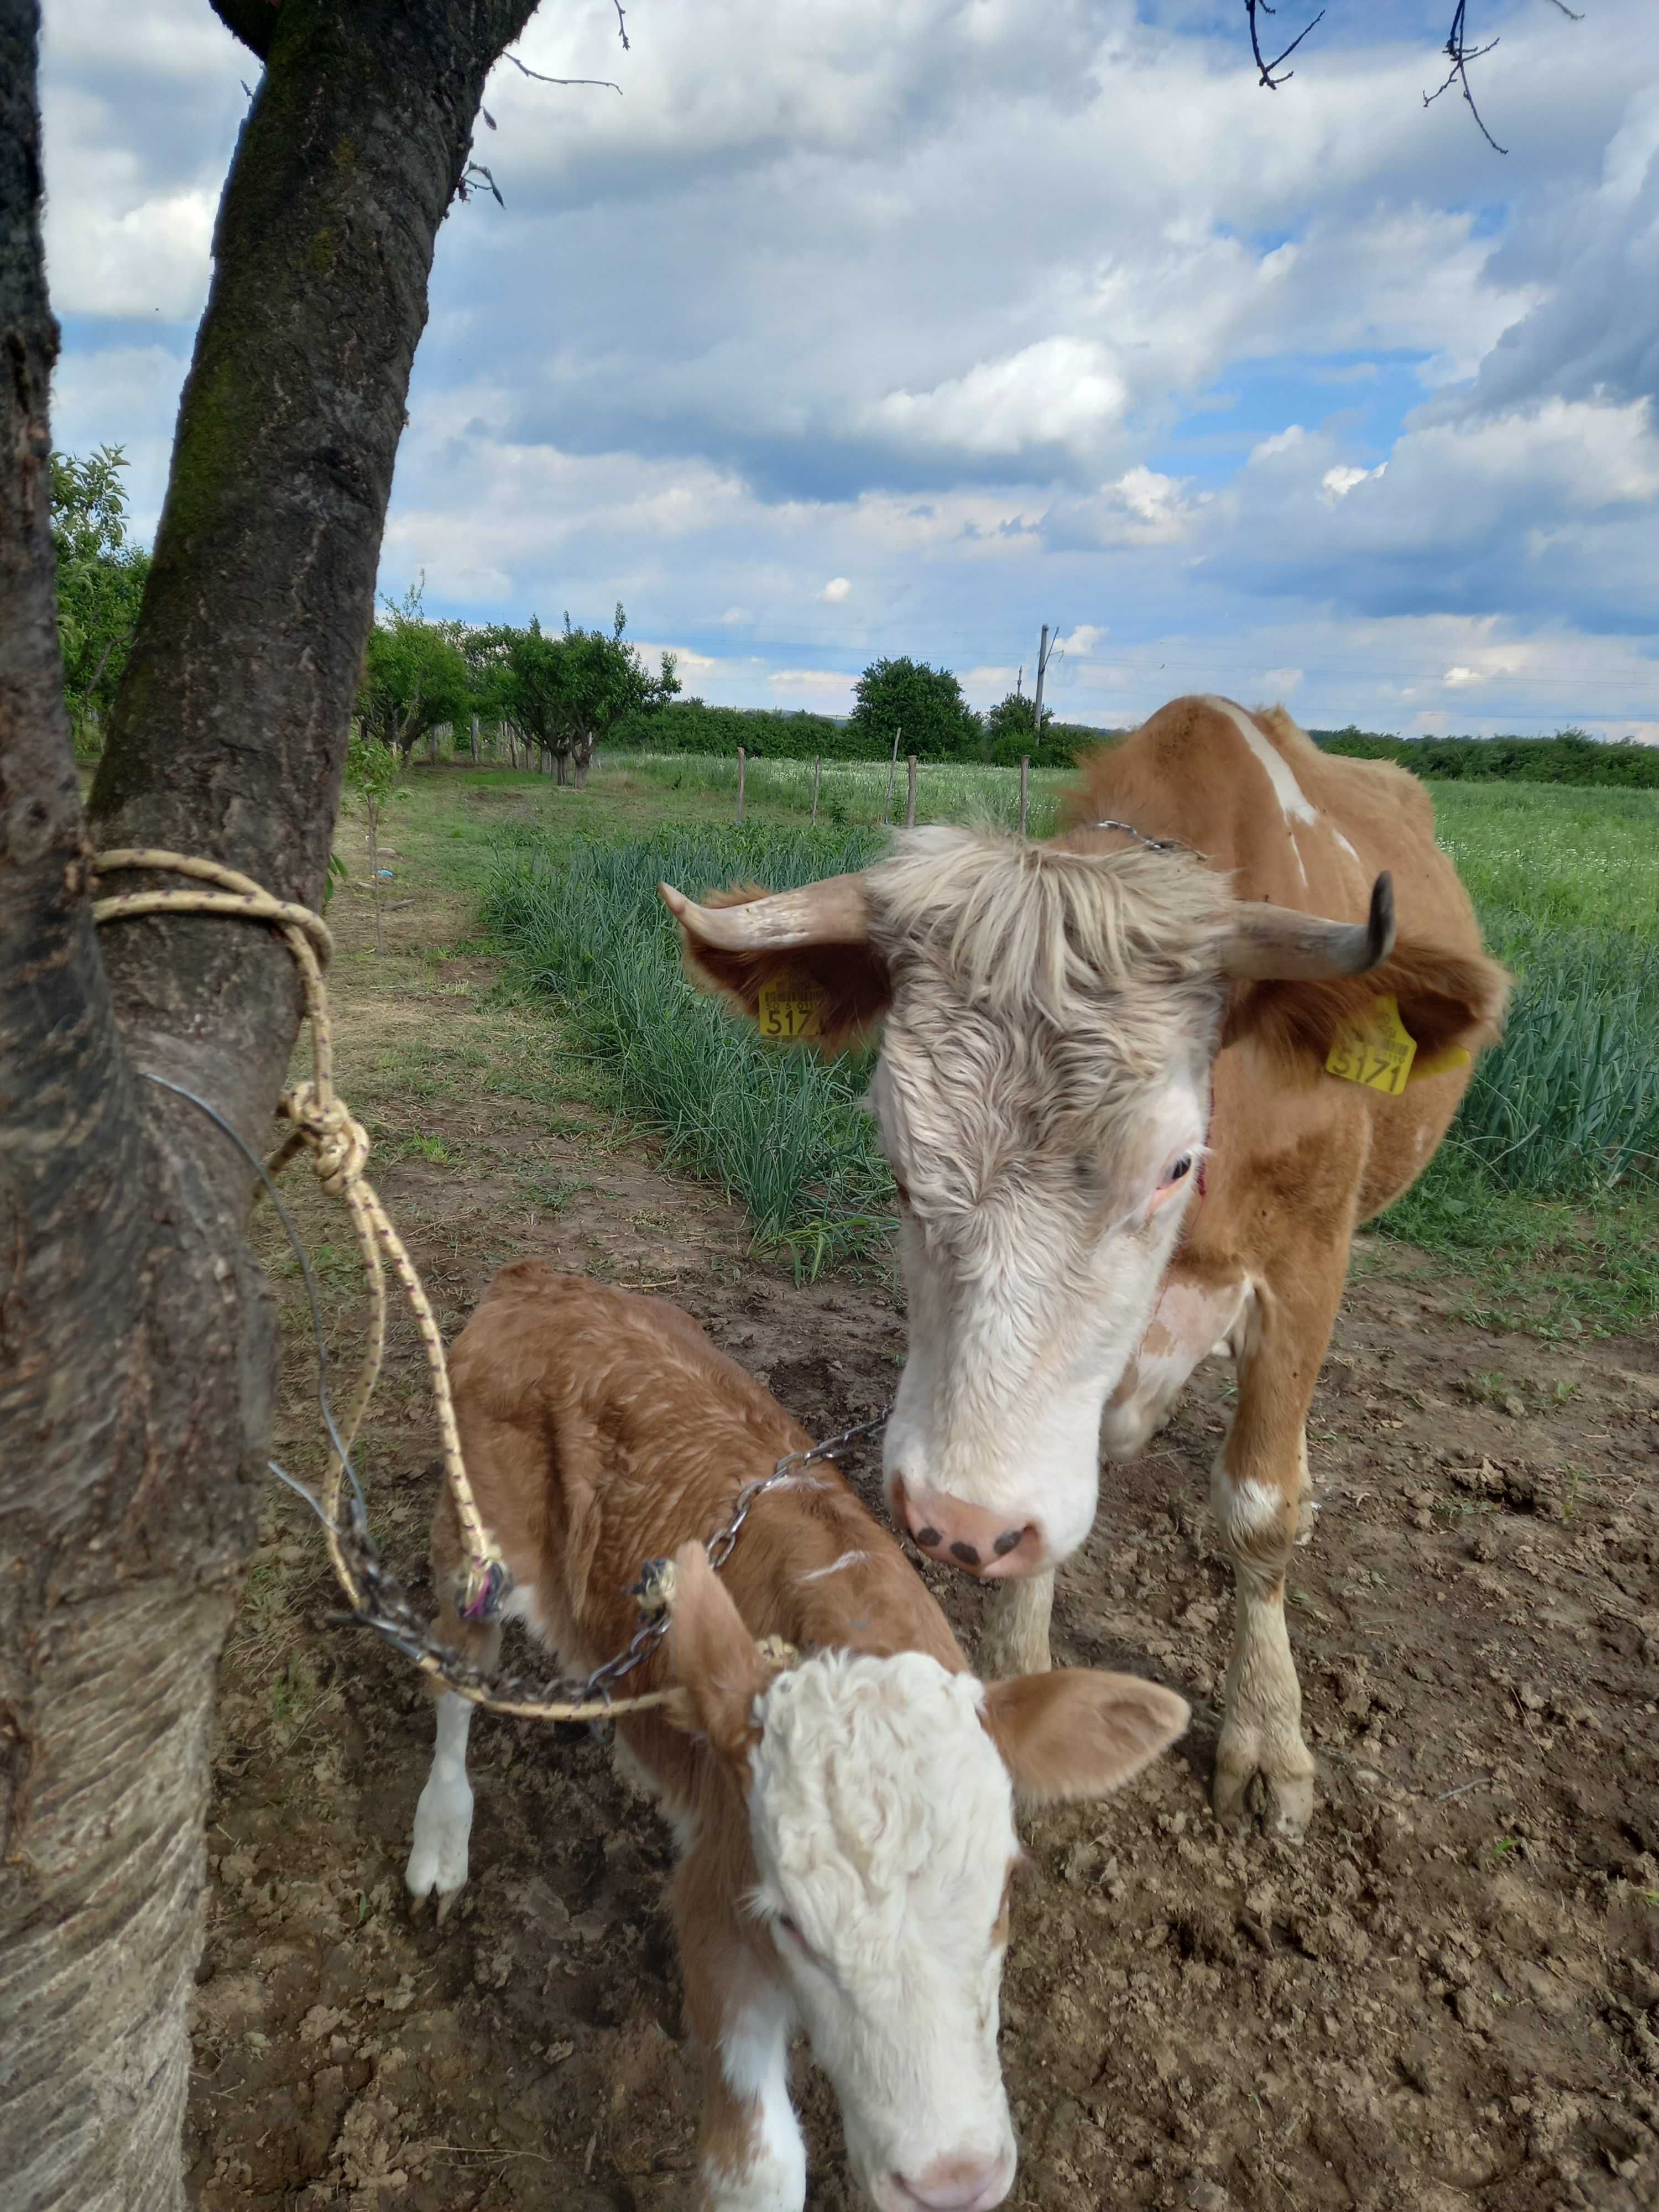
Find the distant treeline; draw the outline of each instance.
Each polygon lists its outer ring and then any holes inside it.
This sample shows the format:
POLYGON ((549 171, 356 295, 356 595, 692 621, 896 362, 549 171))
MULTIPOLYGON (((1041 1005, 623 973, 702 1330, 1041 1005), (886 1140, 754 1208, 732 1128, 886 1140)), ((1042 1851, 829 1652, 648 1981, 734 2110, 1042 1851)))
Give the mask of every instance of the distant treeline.
POLYGON ((1629 742, 1600 743, 1579 729, 1565 729, 1547 738, 1510 736, 1409 739, 1364 732, 1351 725, 1340 730, 1316 730, 1309 732, 1324 750, 1363 758, 1393 760, 1428 781, 1498 780, 1621 788, 1659 789, 1659 748, 1629 742))
MULTIPOLYGON (((696 754, 732 754, 741 745, 750 757, 837 760, 886 758, 891 743, 859 722, 809 712, 714 707, 694 697, 625 715, 611 728, 606 748, 696 754)), ((1087 726, 1062 724, 1046 718, 1041 743, 1032 731, 1027 737, 988 729, 978 744, 970 735, 949 748, 950 758, 999 760, 1015 763, 1023 750, 1035 767, 1069 769, 1076 751, 1118 734, 1087 726)), ((945 749, 923 744, 917 748, 926 758, 945 749)), ((912 749, 901 737, 901 755, 912 749)))

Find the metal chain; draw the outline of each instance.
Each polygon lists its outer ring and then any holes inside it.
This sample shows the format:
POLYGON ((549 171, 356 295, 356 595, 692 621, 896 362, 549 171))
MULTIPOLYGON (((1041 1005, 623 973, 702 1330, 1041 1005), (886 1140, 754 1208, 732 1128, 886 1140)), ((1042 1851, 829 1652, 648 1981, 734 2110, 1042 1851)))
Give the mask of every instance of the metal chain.
POLYGON ((1106 818, 1089 825, 1091 829, 1115 830, 1128 835, 1150 848, 1163 851, 1177 851, 1193 852, 1196 850, 1181 841, 1156 839, 1147 836, 1128 823, 1106 818))
MULTIPOLYGON (((769 1476, 751 1481, 738 1492, 728 1520, 703 1544, 711 1568, 717 1574, 723 1571, 755 1504, 769 1492, 791 1480, 799 1470, 835 1457, 850 1444, 884 1429, 892 1410, 890 1403, 878 1415, 811 1447, 783 1456, 769 1476)), ((627 1593, 637 1598, 644 1620, 625 1651, 594 1671, 586 1686, 589 1693, 599 1692, 637 1668, 668 1630, 672 1562, 659 1559, 647 1561, 627 1593)))

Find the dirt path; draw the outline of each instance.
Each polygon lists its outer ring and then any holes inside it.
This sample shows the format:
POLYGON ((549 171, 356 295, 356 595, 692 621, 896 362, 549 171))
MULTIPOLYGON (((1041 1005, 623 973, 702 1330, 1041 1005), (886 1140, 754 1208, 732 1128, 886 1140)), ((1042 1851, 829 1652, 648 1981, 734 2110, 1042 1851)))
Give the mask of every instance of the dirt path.
MULTIPOLYGON (((1108 1480, 1094 1540, 1061 1579, 1056 1656, 1149 1671, 1183 1689, 1200 1713, 1188 1743, 1121 1799, 1028 1823, 1038 1877, 1019 1895, 1005 1990, 1004 2058, 1024 2149, 1015 2205, 1440 2212, 1659 2206, 1659 1346, 1623 1340, 1574 1347, 1480 1333, 1410 1253, 1364 1247, 1310 1429, 1321 1516, 1294 1573, 1291 1617, 1323 1796, 1301 1852, 1218 1833, 1204 1796, 1229 1628, 1228 1583, 1203 1521, 1204 1479, 1231 1388, 1224 1370, 1203 1370, 1158 1454, 1108 1480)), ((616 1779, 599 1742, 484 1719, 475 1730, 473 1881, 445 1930, 410 1923, 400 1872, 431 1740, 427 1706, 400 1661, 322 1627, 331 1590, 304 1511, 285 1496, 273 1510, 225 1671, 189 2151, 203 2212, 287 2207, 607 2212, 689 2203, 697 2084, 660 1891, 668 1855, 656 1818, 616 1779)), ((375 1136, 374 1175, 453 1331, 502 1260, 526 1254, 674 1297, 820 1433, 872 1411, 891 1391, 902 1324, 884 1281, 803 1286, 751 1256, 736 1212, 659 1171, 640 1140, 619 1136, 559 1060, 544 1014, 500 1002, 495 964, 453 947, 467 926, 459 902, 420 890, 389 916, 386 960, 356 908, 337 900, 342 1088, 375 1136)), ((411 1337, 400 1330, 366 1467, 382 1541, 419 1588, 433 1463, 411 1337)), ((313 1388, 295 1272, 266 1222, 259 1232, 282 1294, 287 1350, 279 1451, 297 1471, 315 1471, 313 1388)), ((349 1352, 357 1294, 340 1221, 313 1191, 295 1189, 337 1357, 349 1352)), ((804 2068, 816 2212, 851 2207, 833 2112, 804 2068)), ((978 1595, 952 1579, 951 1609, 971 1634, 978 1595)))

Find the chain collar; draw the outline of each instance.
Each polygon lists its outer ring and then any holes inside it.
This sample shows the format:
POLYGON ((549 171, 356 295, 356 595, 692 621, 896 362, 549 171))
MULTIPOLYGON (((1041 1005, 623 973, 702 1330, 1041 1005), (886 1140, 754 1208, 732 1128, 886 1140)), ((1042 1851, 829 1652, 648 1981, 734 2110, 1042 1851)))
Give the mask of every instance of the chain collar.
POLYGON ((1115 830, 1127 835, 1152 849, 1168 852, 1175 851, 1194 852, 1194 848, 1180 841, 1155 839, 1147 836, 1128 823, 1113 819, 1103 819, 1087 826, 1092 829, 1115 830))
MULTIPOLYGON (((834 1457, 847 1446, 883 1429, 892 1410, 890 1403, 878 1415, 809 1448, 784 1455, 769 1476, 751 1481, 738 1491, 727 1521, 704 1543, 710 1566, 718 1574, 726 1565, 753 1507, 763 1496, 791 1480, 799 1470, 834 1457)), ((587 1678, 581 1692, 584 1700, 607 1698, 613 1686, 637 1668, 668 1632, 672 1592, 672 1561, 659 1559, 647 1561, 627 1594, 637 1599, 642 1618, 641 1626, 623 1651, 598 1668, 587 1678)))

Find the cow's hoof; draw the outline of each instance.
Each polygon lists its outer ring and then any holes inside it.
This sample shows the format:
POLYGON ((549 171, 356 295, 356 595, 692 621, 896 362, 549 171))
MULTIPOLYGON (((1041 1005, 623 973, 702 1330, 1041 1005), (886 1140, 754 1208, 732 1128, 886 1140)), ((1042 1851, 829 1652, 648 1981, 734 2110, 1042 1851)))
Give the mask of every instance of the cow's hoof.
POLYGON ((1212 1786, 1212 1804, 1218 1820, 1230 1827, 1256 1824, 1271 1838, 1287 1844, 1298 1844, 1306 1833, 1314 1809, 1315 1763, 1299 1739, 1277 1742, 1252 1729, 1224 1729, 1218 1749, 1212 1786))

